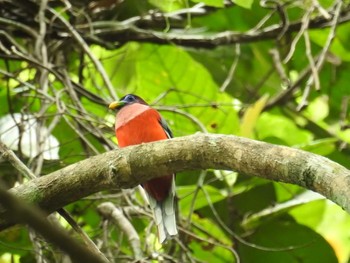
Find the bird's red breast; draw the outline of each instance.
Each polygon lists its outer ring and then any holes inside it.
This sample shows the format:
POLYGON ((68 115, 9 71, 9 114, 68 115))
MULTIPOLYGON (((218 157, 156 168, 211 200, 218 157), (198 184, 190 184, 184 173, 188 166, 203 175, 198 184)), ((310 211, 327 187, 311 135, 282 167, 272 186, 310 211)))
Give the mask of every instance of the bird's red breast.
MULTIPOLYGON (((161 116, 158 112, 147 105, 135 103, 122 108, 117 114, 116 124, 115 126, 116 136, 120 147, 124 147, 149 142, 167 139, 167 135, 160 123, 161 116)), ((169 175, 156 178, 146 182, 143 185, 144 189, 154 198, 158 201, 162 201, 168 195, 172 180, 173 175, 169 175)))

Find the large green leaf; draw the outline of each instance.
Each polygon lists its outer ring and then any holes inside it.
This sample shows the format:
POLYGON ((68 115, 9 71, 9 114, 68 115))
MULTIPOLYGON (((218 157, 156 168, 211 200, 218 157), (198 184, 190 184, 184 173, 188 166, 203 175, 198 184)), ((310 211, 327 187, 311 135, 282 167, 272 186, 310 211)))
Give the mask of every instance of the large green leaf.
MULTIPOLYGON (((244 216, 257 212, 270 206, 276 202, 275 190, 273 184, 267 180, 259 179, 261 178, 257 178, 252 180, 248 180, 254 185, 249 187, 244 191, 234 196, 234 200, 235 208, 244 216)), ((240 183, 236 184, 240 186, 240 183)))
MULTIPOLYGON (((342 25, 344 26, 339 26, 336 37, 334 38, 330 48, 330 51, 343 61, 350 61, 350 50, 348 45, 350 30, 348 25, 342 25)), ((311 40, 321 47, 323 47, 325 44, 329 35, 329 29, 326 29, 322 30, 318 29, 318 30, 311 31, 309 32, 311 40)))
POLYGON ((272 114, 265 111, 260 117, 257 123, 257 130, 258 138, 263 140, 269 137, 274 137, 279 139, 283 141, 288 145, 292 146, 293 145, 305 143, 312 141, 312 134, 308 131, 301 129, 295 125, 295 123, 289 119, 281 115, 272 114))
POLYGON ((285 221, 271 221, 271 222, 260 227, 249 236, 248 241, 256 245, 265 247, 266 249, 255 248, 241 244, 239 246, 240 257, 242 262, 251 263, 263 263, 267 262, 272 263, 285 263, 306 262, 329 263, 338 263, 338 260, 331 246, 327 243, 325 239, 314 231, 307 227, 296 223, 285 221), (268 251, 268 248, 278 251, 268 251))
POLYGON ((250 9, 252 5, 254 0, 233 0, 233 2, 239 6, 249 9, 250 9))
MULTIPOLYGON (((339 259, 339 262, 348 262, 350 255, 350 231, 347 230, 350 229, 350 219, 349 214, 337 205, 327 200, 325 208, 324 209, 322 218, 320 223, 316 225, 316 230, 323 235, 326 239, 332 246, 336 253, 339 259)), ((298 222, 302 218, 298 217, 298 222)), ((316 215, 313 216, 316 217, 316 215)))
POLYGON ((164 105, 168 105, 172 107, 174 112, 180 111, 189 116, 187 122, 182 122, 176 129, 186 129, 186 125, 192 125, 191 116, 198 119, 203 123, 206 130, 211 132, 230 133, 237 133, 239 122, 235 108, 233 98, 224 93, 218 93, 218 87, 207 70, 199 63, 186 53, 183 49, 173 46, 162 46, 147 44, 142 44, 137 50, 137 58, 135 80, 135 86, 129 86, 130 91, 138 93, 152 104, 152 100, 165 92, 169 92, 157 103, 164 105))

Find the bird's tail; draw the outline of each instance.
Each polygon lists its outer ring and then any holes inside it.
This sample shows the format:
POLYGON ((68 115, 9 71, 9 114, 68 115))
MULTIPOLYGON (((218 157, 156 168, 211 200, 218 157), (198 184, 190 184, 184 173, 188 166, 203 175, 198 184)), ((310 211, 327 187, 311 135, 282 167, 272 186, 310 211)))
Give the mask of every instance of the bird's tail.
POLYGON ((169 239, 170 239, 178 234, 176 223, 175 195, 175 180, 173 176, 171 188, 167 197, 162 201, 157 201, 151 196, 147 194, 150 205, 153 211, 155 222, 158 229, 159 243, 163 243, 169 239))

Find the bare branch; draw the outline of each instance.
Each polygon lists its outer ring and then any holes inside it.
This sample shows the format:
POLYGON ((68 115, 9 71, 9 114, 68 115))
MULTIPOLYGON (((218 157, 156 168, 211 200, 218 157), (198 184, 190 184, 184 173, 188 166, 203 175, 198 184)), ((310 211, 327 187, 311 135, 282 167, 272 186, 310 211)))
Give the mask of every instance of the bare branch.
POLYGON ((103 79, 110 94, 109 94, 113 99, 117 99, 118 97, 115 92, 115 90, 103 66, 101 63, 95 56, 91 51, 89 47, 82 37, 81 36, 69 22, 65 20, 62 16, 53 9, 49 8, 50 12, 65 25, 69 32, 79 44, 81 47, 89 57, 94 64, 96 68, 101 75, 103 79))

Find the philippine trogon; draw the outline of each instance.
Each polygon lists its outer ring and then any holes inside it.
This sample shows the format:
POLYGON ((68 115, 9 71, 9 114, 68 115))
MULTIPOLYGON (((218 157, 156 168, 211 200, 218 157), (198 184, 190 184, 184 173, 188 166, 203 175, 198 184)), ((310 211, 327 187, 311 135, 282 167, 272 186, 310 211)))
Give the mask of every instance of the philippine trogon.
MULTIPOLYGON (((140 97, 129 93, 118 101, 112 102, 109 106, 110 109, 117 110, 115 126, 115 131, 119 146, 122 147, 155 141, 169 139, 173 137, 171 132, 165 120, 161 117, 160 113, 151 107, 140 97)), ((147 195, 150 206, 152 208, 156 225, 158 229, 159 242, 161 243, 178 234, 176 223, 175 212, 175 174, 166 174, 163 176, 152 179, 142 184, 147 195)))

